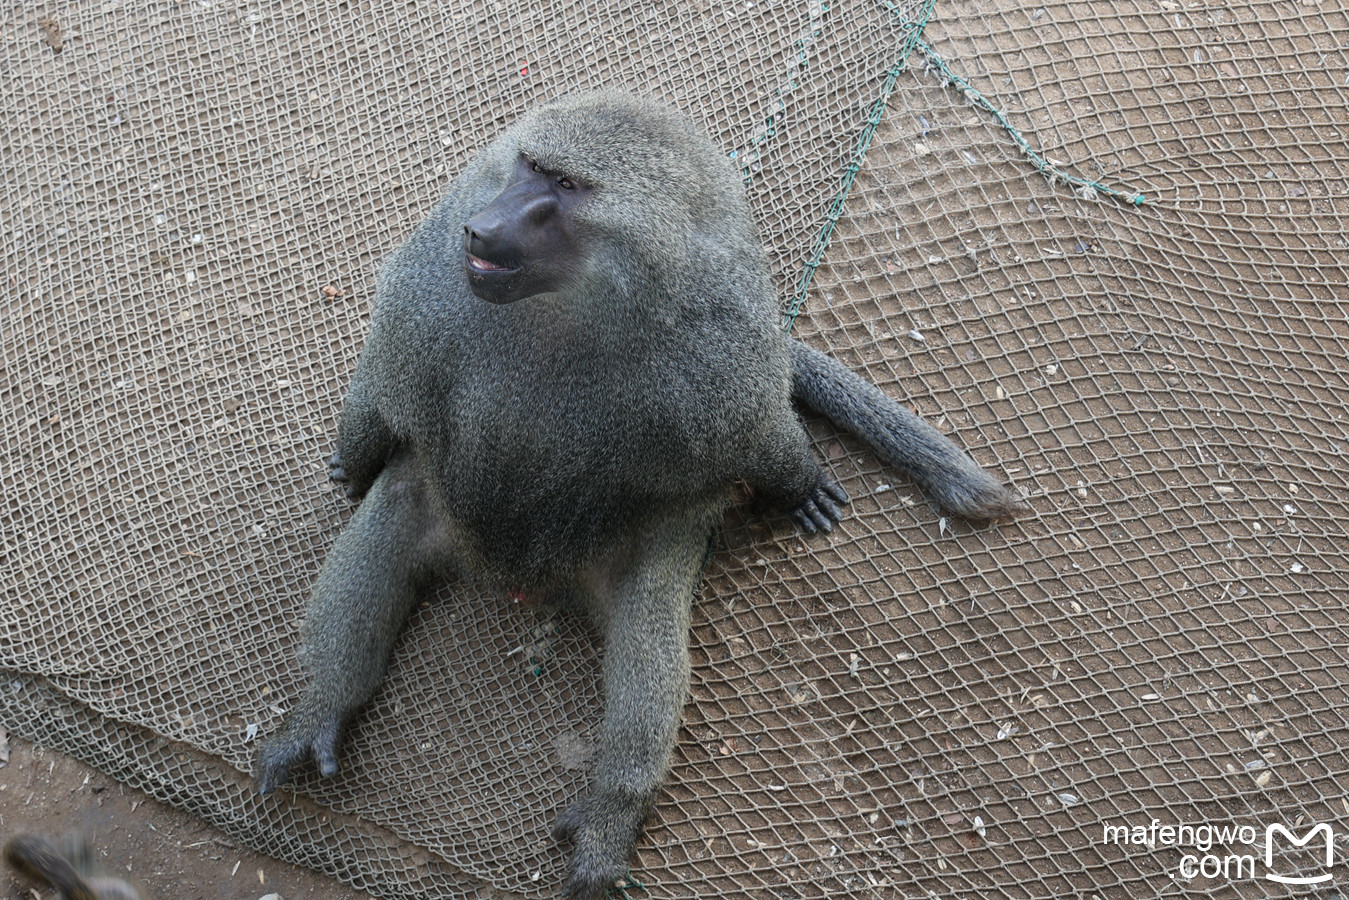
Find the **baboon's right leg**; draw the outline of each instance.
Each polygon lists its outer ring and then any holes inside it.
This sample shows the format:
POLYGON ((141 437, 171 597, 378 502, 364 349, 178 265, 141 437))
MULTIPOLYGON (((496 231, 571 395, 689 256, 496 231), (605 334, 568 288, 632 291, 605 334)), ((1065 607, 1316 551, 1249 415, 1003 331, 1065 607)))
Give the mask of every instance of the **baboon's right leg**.
POLYGON ((630 550, 614 547, 607 574, 596 583, 591 612, 605 636, 603 667, 605 711, 589 794, 564 810, 552 830, 556 839, 570 841, 573 849, 564 896, 573 900, 601 900, 627 869, 637 836, 667 770, 688 688, 689 670, 688 634, 692 599, 706 552, 712 516, 691 515, 685 520, 667 520, 646 533, 634 533, 630 550))
POLYGON ((309 688, 291 711, 279 732, 265 742, 258 765, 257 785, 264 795, 289 779, 291 767, 312 757, 325 777, 338 771, 337 747, 344 726, 373 695, 383 677, 392 648, 412 608, 435 574, 449 565, 448 550, 424 484, 420 468, 412 459, 397 459, 382 472, 327 557, 312 592, 304 627, 301 655, 310 678, 309 688))

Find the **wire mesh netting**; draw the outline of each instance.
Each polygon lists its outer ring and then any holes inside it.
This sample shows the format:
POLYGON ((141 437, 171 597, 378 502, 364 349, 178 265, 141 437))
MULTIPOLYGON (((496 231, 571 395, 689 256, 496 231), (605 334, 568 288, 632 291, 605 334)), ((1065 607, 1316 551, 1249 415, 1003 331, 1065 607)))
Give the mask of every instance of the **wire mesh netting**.
POLYGON ((599 717, 598 646, 584 626, 454 583, 418 610, 379 695, 347 740, 342 775, 259 800, 246 777, 257 746, 304 687, 295 654, 307 586, 349 510, 323 482, 342 394, 361 346, 376 265, 427 211, 470 154, 533 103, 587 86, 619 83, 690 111, 739 162, 787 304, 805 272, 813 275, 795 331, 903 398, 1030 497, 1032 515, 994 530, 947 522, 850 439, 812 422, 820 453, 855 500, 831 537, 804 542, 781 521, 731 514, 694 607, 692 692, 671 773, 633 864, 647 897, 1287 896, 1266 874, 1313 876, 1325 868, 1311 846, 1264 862, 1264 826, 1334 823, 1338 853, 1348 854, 1349 638, 1345 471, 1349 274, 1349 17, 1339 4, 1307 2, 1239 10, 1203 2, 942 2, 895 81, 917 4, 691 4, 638 8, 227 3, 75 4, 56 11, 10 2, 3 13, 0 443, 4 505, 0 721, 183 807, 272 854, 311 865, 383 897, 543 896, 557 890, 565 858, 546 836, 554 814, 583 790, 599 717), (1138 208, 1041 177, 995 120, 939 78, 935 54, 989 99, 1054 166, 1148 200, 1138 208), (1104 828, 1150 823, 1259 827, 1260 842, 1206 848, 1107 841, 1104 828), (1258 869, 1186 875, 1184 857, 1258 856, 1258 869), (861 163, 819 269, 811 256, 853 162, 861 163))

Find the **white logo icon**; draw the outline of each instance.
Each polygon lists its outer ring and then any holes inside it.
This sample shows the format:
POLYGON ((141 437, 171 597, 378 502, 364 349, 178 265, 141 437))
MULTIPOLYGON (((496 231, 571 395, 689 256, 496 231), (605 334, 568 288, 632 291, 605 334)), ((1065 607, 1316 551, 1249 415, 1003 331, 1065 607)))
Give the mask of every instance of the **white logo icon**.
MULTIPOLYGON (((1325 866, 1329 869, 1333 864, 1333 834, 1329 824, 1322 823, 1315 826, 1300 840, 1282 825, 1272 824, 1266 827, 1266 841, 1265 862, 1268 869, 1273 867, 1274 834, 1281 833, 1290 840, 1295 847, 1305 847, 1320 833, 1324 832, 1325 844, 1325 866)), ((1332 874, 1328 872, 1317 876, 1300 878, 1283 876, 1275 874, 1267 874, 1266 878, 1271 881, 1291 885, 1307 885, 1325 882, 1332 878, 1332 874)))

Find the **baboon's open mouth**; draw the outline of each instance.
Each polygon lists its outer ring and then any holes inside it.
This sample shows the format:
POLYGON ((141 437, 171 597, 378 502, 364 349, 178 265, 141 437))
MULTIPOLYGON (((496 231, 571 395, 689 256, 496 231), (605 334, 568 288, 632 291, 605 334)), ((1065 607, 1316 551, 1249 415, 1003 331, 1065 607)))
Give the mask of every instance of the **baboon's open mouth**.
POLYGON ((465 254, 467 266, 476 272, 485 274, 492 273, 502 273, 515 271, 518 267, 499 264, 474 255, 470 253, 465 254))

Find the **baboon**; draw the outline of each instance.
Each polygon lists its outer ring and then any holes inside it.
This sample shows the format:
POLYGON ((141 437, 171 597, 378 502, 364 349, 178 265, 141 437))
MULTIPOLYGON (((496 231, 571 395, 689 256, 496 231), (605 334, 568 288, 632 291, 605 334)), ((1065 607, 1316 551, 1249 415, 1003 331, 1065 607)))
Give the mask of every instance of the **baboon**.
POLYGON ((327 557, 313 591, 301 639, 310 685, 259 756, 258 789, 268 794, 311 756, 324 776, 335 773, 342 728, 376 690, 409 610, 432 581, 456 570, 514 595, 567 602, 588 613, 602 633, 605 710, 589 793, 559 815, 553 834, 573 847, 564 895, 597 899, 621 877, 668 763, 687 691, 690 606, 711 531, 730 502, 733 484, 746 483, 762 506, 786 510, 806 532, 830 531, 848 498, 813 458, 793 398, 867 441, 884 460, 911 474, 945 509, 977 521, 1009 518, 1020 502, 945 437, 832 359, 791 339, 783 332, 766 260, 732 164, 686 117, 660 104, 612 90, 552 102, 528 113, 472 159, 425 222, 388 259, 378 274, 370 332, 344 403, 329 475, 360 505, 327 557))
POLYGON ((31 834, 19 834, 8 840, 4 848, 4 859, 16 870, 37 881, 55 888, 60 900, 140 900, 140 895, 136 889, 121 879, 96 875, 94 870, 92 852, 87 837, 80 835, 72 836, 64 853, 44 839, 31 834))

